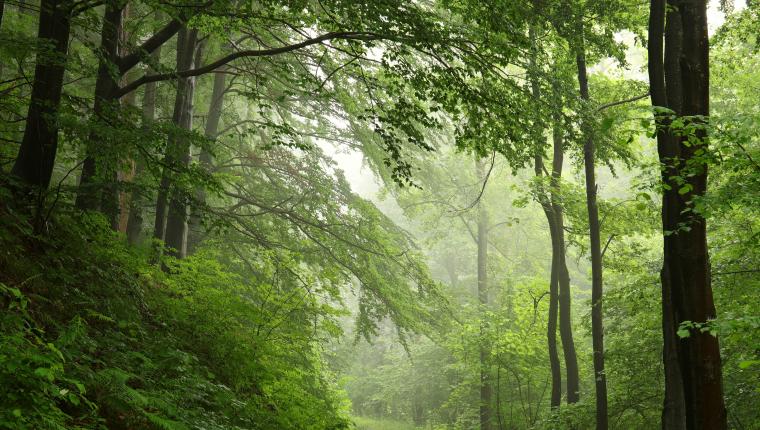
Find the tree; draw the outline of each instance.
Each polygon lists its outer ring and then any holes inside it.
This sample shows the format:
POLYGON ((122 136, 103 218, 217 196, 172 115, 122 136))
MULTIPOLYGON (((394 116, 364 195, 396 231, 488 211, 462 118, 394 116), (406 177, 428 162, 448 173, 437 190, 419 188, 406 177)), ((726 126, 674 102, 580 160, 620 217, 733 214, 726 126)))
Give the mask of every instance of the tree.
POLYGON ((68 55, 68 47, 71 28, 71 20, 76 11, 69 8, 69 2, 62 0, 41 0, 40 7, 38 38, 40 49, 37 58, 31 95, 22 142, 11 172, 28 186, 46 189, 50 182, 58 146, 58 132, 57 119, 63 85, 63 81, 68 55))
POLYGON ((129 52, 124 44, 124 15, 128 9, 126 3, 108 2, 103 17, 98 69, 94 93, 93 116, 93 129, 88 138, 77 193, 76 206, 82 210, 99 210, 109 219, 113 228, 118 229, 119 209, 117 172, 120 161, 116 155, 114 137, 109 133, 109 129, 118 128, 120 110, 117 92, 121 80, 147 55, 158 49, 178 32, 181 27, 180 20, 173 19, 140 46, 136 47, 134 52, 129 52))
MULTIPOLYGON (((164 159, 165 166, 162 173, 156 205, 156 214, 154 226, 154 238, 164 240, 172 255, 182 258, 187 254, 187 218, 188 202, 185 190, 176 186, 176 181, 171 180, 172 171, 186 169, 190 163, 190 143, 185 135, 174 135, 168 143, 164 159)), ((192 126, 195 85, 195 80, 193 76, 178 78, 172 121, 177 128, 189 134, 192 130, 192 126)), ((186 70, 190 68, 197 58, 197 29, 189 29, 185 27, 180 31, 177 50, 177 67, 181 70, 186 70)))
POLYGON ((662 164, 662 222, 664 249, 664 259, 661 273, 665 379, 665 396, 662 419, 663 429, 726 429, 727 417, 723 398, 720 351, 717 337, 706 331, 688 330, 684 339, 679 336, 681 324, 688 321, 702 325, 715 317, 706 234, 706 222, 696 203, 707 191, 707 121, 709 114, 709 54, 706 1, 684 2, 652 0, 650 4, 649 33, 649 70, 652 106, 655 110, 659 159, 662 164))
MULTIPOLYGON (((544 160, 545 132, 544 122, 539 111, 536 115, 534 130, 534 138, 536 142, 536 149, 534 159, 534 171, 537 181, 536 197, 545 215, 549 229, 552 253, 550 270, 547 336, 547 346, 552 379, 550 403, 551 408, 557 408, 561 405, 562 387, 562 379, 556 338, 559 297, 559 281, 561 266, 566 273, 563 227, 562 212, 557 196, 561 178, 564 152, 560 124, 561 119, 559 114, 562 110, 561 106, 552 106, 551 111, 553 150, 552 167, 548 194, 542 181, 545 170, 544 160)), ((539 80, 538 60, 539 52, 536 40, 538 36, 537 25, 530 27, 532 43, 530 79, 531 83, 531 92, 537 106, 542 103, 541 94, 541 86, 539 80)), ((555 91, 554 97, 558 100, 560 105, 562 96, 555 91)), ((555 84, 552 89, 557 89, 555 84)))
MULTIPOLYGON (((490 348, 485 343, 485 338, 484 334, 485 328, 484 314, 488 310, 489 304, 488 259, 488 231, 490 227, 488 217, 485 206, 479 200, 477 208, 477 281, 478 301, 481 315, 480 340, 479 344, 480 366, 480 430, 490 430, 494 425, 492 406, 492 388, 490 380, 490 348)), ((476 161, 476 167, 477 177, 484 181, 483 188, 488 180, 485 171, 484 161, 481 159, 476 161)))
MULTIPOLYGON (((586 196, 590 238, 590 249, 592 268, 592 331, 594 375, 596 395, 596 429, 603 430, 608 429, 607 389, 606 376, 604 368, 604 335, 602 305, 603 297, 603 286, 601 237, 598 206, 597 201, 597 186, 595 176, 595 144, 593 136, 593 131, 586 120, 582 120, 584 165, 586 196)), ((584 37, 585 26, 581 17, 578 30, 580 39, 580 46, 576 46, 576 57, 579 92, 584 103, 588 103, 590 99, 586 63, 586 57, 584 37)))

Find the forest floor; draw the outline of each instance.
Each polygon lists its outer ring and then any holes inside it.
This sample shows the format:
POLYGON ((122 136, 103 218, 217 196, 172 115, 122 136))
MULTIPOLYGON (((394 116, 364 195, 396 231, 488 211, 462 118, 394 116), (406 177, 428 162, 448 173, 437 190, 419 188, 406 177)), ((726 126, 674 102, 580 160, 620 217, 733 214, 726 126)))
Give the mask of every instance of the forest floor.
POLYGON ((384 419, 379 419, 368 417, 353 417, 352 419, 357 426, 357 430, 414 430, 418 428, 411 424, 399 421, 384 419))

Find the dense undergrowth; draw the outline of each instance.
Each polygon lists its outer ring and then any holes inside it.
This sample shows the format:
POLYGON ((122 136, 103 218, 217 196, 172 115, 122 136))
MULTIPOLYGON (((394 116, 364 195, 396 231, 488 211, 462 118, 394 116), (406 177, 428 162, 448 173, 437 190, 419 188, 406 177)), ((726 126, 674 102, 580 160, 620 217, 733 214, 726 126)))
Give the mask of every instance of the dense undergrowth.
MULTIPOLYGON (((235 262, 202 251, 185 261, 165 261, 170 266, 169 275, 151 262, 149 250, 130 247, 98 217, 59 215, 49 221, 45 235, 34 235, 25 218, 4 207, 0 210, 0 342, 0 428, 29 429, 275 429, 279 428, 334 429, 349 428, 348 405, 326 367, 313 336, 294 336, 296 325, 311 325, 318 337, 319 321, 306 321, 292 315, 271 326, 271 314, 253 312, 266 298, 261 292, 273 286, 236 270, 235 262)), ((255 270, 264 276, 273 269, 263 253, 255 270)))

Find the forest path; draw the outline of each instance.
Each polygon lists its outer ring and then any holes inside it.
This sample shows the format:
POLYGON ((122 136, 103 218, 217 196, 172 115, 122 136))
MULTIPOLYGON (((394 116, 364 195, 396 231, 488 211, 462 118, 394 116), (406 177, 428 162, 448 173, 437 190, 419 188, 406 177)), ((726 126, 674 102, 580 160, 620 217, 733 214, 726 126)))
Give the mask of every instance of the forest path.
POLYGON ((357 430, 415 430, 418 428, 411 424, 399 421, 384 419, 380 419, 368 417, 352 417, 352 420, 357 424, 357 430))

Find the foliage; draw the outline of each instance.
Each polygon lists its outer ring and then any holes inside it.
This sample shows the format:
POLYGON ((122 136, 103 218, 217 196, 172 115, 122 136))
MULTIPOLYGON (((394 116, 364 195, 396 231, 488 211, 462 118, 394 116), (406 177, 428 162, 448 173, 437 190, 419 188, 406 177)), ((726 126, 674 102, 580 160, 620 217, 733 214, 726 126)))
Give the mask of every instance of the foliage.
MULTIPOLYGON (((338 312, 305 296, 308 306, 293 306, 282 291, 297 288, 293 276, 266 281, 276 271, 288 268, 281 258, 263 250, 255 258, 258 266, 245 270, 221 264, 222 255, 206 252, 185 261, 171 263, 173 270, 169 276, 147 263, 145 256, 126 246, 98 218, 78 219, 59 217, 50 226, 58 240, 23 234, 3 238, 3 249, 19 251, 3 255, 3 318, 2 403, 4 428, 150 428, 161 429, 204 428, 347 428, 349 422, 344 400, 315 342, 322 336, 334 336, 329 319, 338 312), (287 317, 276 320, 271 317, 280 311, 287 317), (259 313, 262 307, 273 314, 259 313), (291 339, 287 345, 277 339, 291 339)), ((3 217, 5 225, 15 220, 6 212, 3 217)))

